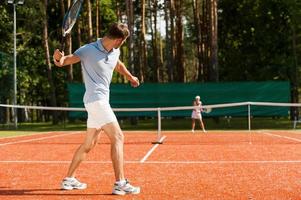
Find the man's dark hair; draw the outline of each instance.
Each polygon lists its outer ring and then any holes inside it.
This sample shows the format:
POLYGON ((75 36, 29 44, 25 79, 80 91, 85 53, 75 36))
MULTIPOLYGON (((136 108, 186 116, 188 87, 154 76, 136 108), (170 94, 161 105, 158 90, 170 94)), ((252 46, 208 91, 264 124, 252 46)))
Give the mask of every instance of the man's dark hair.
POLYGON ((113 23, 109 29, 106 36, 111 39, 118 39, 123 38, 121 39, 126 39, 130 34, 129 30, 126 24, 120 23, 113 23))

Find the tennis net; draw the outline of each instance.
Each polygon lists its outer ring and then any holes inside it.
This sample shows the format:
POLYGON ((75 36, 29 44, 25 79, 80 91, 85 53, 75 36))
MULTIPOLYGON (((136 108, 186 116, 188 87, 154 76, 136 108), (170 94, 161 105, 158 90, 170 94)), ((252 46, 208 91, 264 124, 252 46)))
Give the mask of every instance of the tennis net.
MULTIPOLYGON (((301 104, 297 103, 284 103, 262 102, 241 102, 237 103, 228 103, 222 104, 204 105, 202 116, 207 130, 240 130, 263 129, 287 129, 298 128, 299 118, 299 111, 301 104)), ((191 130, 191 113, 194 108, 193 106, 184 106, 180 107, 167 107, 145 108, 112 108, 115 112, 122 129, 129 130, 155 130, 158 132, 157 141, 160 141, 162 130, 191 130)), ((87 116, 84 108, 57 107, 37 106, 15 105, 0 104, 0 121, 2 129, 8 128, 12 127, 14 109, 18 109, 18 125, 26 124, 43 123, 61 124, 63 129, 71 126, 84 129, 87 116)))

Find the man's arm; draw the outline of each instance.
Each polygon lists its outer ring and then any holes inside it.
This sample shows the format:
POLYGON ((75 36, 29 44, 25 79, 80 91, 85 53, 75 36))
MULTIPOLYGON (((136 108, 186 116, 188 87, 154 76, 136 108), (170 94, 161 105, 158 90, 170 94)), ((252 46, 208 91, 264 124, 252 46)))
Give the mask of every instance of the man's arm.
POLYGON ((139 80, 139 79, 131 74, 127 69, 124 64, 125 63, 122 63, 119 59, 118 62, 115 68, 115 72, 116 71, 127 78, 127 80, 129 80, 130 81, 132 86, 134 87, 138 87, 140 85, 139 80))
POLYGON ((72 54, 68 55, 69 56, 64 56, 64 53, 61 52, 57 49, 56 49, 53 55, 53 60, 55 65, 59 67, 61 67, 67 65, 76 64, 74 63, 80 62, 80 58, 79 57, 72 54))

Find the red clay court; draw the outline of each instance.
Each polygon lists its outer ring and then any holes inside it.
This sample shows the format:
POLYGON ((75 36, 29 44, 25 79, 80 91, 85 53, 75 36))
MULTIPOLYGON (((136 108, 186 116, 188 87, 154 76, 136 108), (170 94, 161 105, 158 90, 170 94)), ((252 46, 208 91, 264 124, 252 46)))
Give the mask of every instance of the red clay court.
POLYGON ((114 176, 110 156, 110 143, 103 133, 98 144, 90 153, 87 160, 82 164, 77 172, 77 177, 88 184, 88 188, 84 190, 64 191, 60 190, 60 181, 64 177, 73 154, 83 139, 85 132, 53 132, 34 135, 5 138, 0 139, 0 200, 11 199, 50 199, 139 199, 162 200, 186 199, 235 200, 239 199, 246 200, 296 200, 301 199, 301 136, 300 131, 278 131, 263 130, 259 131, 210 131, 205 134, 198 132, 194 134, 182 131, 173 131, 163 132, 164 141, 162 145, 157 145, 150 143, 156 140, 156 133, 148 131, 125 132, 126 139, 125 144, 126 175, 133 185, 141 186, 141 194, 121 197, 111 195, 112 185, 114 181, 114 176))

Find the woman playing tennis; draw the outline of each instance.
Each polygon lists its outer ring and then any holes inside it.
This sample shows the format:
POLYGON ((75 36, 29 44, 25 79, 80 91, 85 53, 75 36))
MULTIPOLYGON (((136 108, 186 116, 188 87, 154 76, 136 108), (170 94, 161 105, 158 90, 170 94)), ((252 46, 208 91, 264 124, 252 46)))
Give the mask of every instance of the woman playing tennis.
POLYGON ((195 122, 197 119, 200 123, 200 125, 204 133, 206 132, 202 118, 201 112, 203 111, 202 104, 202 102, 200 100, 200 96, 196 96, 194 102, 193 100, 194 111, 193 109, 191 117, 192 119, 192 133, 194 133, 195 129, 195 122))

